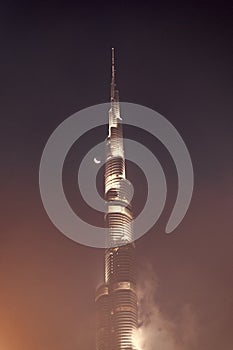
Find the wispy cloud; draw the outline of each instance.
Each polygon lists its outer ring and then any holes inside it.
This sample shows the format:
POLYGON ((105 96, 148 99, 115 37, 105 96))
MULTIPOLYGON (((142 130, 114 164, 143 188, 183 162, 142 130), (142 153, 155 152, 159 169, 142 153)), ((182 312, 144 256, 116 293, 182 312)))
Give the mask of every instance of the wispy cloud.
POLYGON ((196 329, 196 325, 195 316, 190 305, 186 304, 183 305, 180 311, 179 322, 170 319, 162 313, 158 303, 156 301, 156 294, 158 287, 158 281, 155 275, 155 272, 149 264, 143 266, 139 273, 138 289, 139 309, 139 328, 136 335, 136 341, 137 347, 141 350, 186 350, 195 349, 196 329))

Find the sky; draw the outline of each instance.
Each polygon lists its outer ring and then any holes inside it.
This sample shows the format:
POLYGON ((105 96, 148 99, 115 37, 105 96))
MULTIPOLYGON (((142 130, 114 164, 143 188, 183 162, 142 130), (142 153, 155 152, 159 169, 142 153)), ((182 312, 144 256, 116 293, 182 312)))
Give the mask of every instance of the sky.
MULTIPOLYGON (((68 239, 55 228, 44 210, 39 191, 39 163, 46 142, 52 132, 63 120, 83 108, 108 101, 110 92, 110 62, 111 46, 116 49, 117 79, 121 101, 140 104, 155 110, 167 118, 180 133, 190 153, 194 170, 194 192, 188 212, 178 228, 170 236, 163 233, 177 192, 177 179, 172 159, 159 142, 146 133, 125 129, 126 134, 150 148, 161 162, 168 181, 168 196, 165 209, 155 226, 136 242, 138 281, 140 293, 141 333, 139 337, 147 350, 159 349, 164 350, 231 350, 233 345, 232 324, 232 225, 231 218, 232 200, 230 196, 232 169, 232 134, 230 118, 232 109, 232 52, 231 48, 232 26, 232 5, 218 1, 204 1, 108 2, 89 3, 50 1, 12 1, 0 3, 1 87, 1 181, 2 185, 1 196, 0 267, 0 348, 6 350, 73 350, 77 349, 90 350, 95 349, 95 310, 94 299, 96 286, 103 281, 103 250, 83 246, 68 239)), ((104 129, 83 138, 81 145, 74 145, 65 164, 64 185, 71 204, 86 217, 94 215, 81 201, 75 181, 75 168, 87 150, 105 136, 104 129)), ((129 178, 135 185, 138 206, 144 199, 146 188, 144 176, 136 166, 128 163, 129 178)), ((98 179, 101 184, 101 171, 98 179)))

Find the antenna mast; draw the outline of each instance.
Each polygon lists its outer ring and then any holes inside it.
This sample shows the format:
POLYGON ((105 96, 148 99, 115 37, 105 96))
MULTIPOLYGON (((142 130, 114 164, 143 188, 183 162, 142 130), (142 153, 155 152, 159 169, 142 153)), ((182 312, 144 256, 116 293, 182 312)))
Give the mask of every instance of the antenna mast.
POLYGON ((111 85, 111 100, 112 102, 115 101, 115 85, 116 87, 115 80, 115 61, 114 52, 114 48, 112 48, 112 70, 111 85))

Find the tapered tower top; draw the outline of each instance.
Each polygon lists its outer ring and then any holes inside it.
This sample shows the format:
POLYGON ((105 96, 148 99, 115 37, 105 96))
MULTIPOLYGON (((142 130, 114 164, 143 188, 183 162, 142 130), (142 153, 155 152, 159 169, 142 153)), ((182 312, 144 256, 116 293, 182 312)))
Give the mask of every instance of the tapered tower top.
POLYGON ((111 78, 111 101, 114 101, 115 99, 115 85, 116 87, 115 80, 115 65, 114 48, 112 48, 112 53, 111 60, 112 58, 111 71, 112 69, 111 78))

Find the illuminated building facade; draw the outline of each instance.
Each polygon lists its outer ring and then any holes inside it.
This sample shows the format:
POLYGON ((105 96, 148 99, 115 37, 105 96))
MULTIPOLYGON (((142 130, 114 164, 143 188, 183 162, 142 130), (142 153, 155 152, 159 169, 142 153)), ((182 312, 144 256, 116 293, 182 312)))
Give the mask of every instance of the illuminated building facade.
POLYGON ((120 115, 119 96, 115 82, 114 49, 112 49, 112 69, 111 92, 111 107, 109 111, 109 134, 106 141, 105 185, 105 199, 107 203, 107 210, 105 218, 108 229, 107 246, 105 250, 105 283, 100 286, 96 292, 97 323, 96 338, 96 350, 135 350, 134 339, 134 334, 138 326, 137 307, 136 281, 135 270, 135 246, 133 242, 132 215, 131 201, 132 189, 131 183, 127 180, 126 175, 121 119, 120 115))

